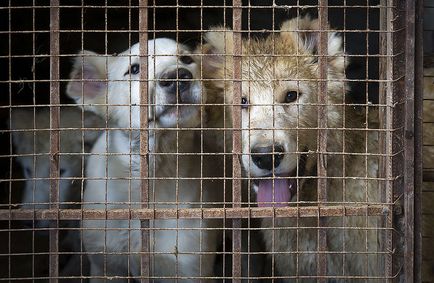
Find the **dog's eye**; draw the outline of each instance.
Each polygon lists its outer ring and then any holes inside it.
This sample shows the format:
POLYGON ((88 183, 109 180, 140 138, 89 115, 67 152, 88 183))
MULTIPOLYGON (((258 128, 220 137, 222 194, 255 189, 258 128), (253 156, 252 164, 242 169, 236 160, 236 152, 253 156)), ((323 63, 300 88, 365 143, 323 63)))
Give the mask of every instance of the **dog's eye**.
POLYGON ((241 105, 242 103, 241 107, 242 109, 246 109, 248 105, 248 101, 246 97, 242 97, 241 100, 241 105))
POLYGON ((285 98, 285 102, 288 103, 295 102, 293 101, 297 100, 298 96, 299 95, 297 91, 288 91, 285 98))
POLYGON ((188 56, 181 56, 180 59, 181 62, 187 65, 191 64, 192 62, 193 64, 193 61, 192 57, 188 56))
POLYGON ((134 64, 132 64, 128 72, 127 72, 123 75, 125 76, 129 74, 135 75, 139 74, 140 70, 140 65, 136 63, 134 64))

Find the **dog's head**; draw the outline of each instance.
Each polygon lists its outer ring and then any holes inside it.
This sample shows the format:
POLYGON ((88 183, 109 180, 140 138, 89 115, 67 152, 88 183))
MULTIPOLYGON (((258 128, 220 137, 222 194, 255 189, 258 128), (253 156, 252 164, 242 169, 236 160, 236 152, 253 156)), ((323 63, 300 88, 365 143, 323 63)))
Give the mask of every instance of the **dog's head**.
MULTIPOLYGON (((140 128, 140 69, 139 44, 135 44, 131 48, 116 56, 104 56, 88 51, 84 51, 75 58, 73 68, 67 88, 67 94, 79 104, 105 118, 106 116, 117 126, 128 128, 140 128)), ((149 104, 156 107, 149 107, 148 120, 154 127, 197 126, 200 121, 200 109, 196 104, 201 102, 203 94, 200 82, 198 80, 198 66, 191 58, 187 47, 168 38, 161 38, 148 41, 148 97, 149 104)))
MULTIPOLYGON (((241 104, 242 112, 242 145, 243 151, 242 164, 248 176, 259 179, 253 182, 253 187, 257 193, 258 204, 262 206, 270 205, 274 201, 281 203, 275 205, 287 205, 297 192, 296 177, 315 167, 316 155, 307 153, 317 150, 319 75, 318 51, 319 47, 319 22, 308 17, 299 17, 283 23, 280 31, 263 39, 242 40, 242 101, 233 101, 233 84, 231 80, 233 72, 233 31, 220 29, 206 34, 206 43, 202 48, 204 54, 203 63, 206 77, 215 76, 220 79, 227 79, 215 82, 225 95, 228 104, 241 104)), ((342 38, 335 33, 329 31, 328 40, 327 127, 336 127, 341 124, 342 109, 333 104, 343 103, 346 90, 344 70, 346 65, 342 48, 342 38)))
MULTIPOLYGON (((42 109, 35 112, 31 109, 14 109, 11 114, 10 127, 15 130, 12 134, 12 140, 15 154, 17 154, 16 160, 22 169, 24 181, 21 201, 21 208, 34 209, 49 209, 50 195, 50 134, 48 130, 50 126, 50 114, 48 109, 42 109)), ((101 131, 90 131, 82 132, 78 130, 60 129, 60 149, 62 153, 59 157, 59 200, 62 207, 66 208, 80 201, 81 182, 73 179, 82 176, 82 163, 83 157, 80 153, 89 151, 99 135, 101 131)), ((60 128, 80 128, 82 115, 81 110, 74 108, 61 108, 60 128)), ((102 127, 103 121, 93 113, 86 112, 84 116, 84 127, 89 128, 102 127)), ((38 227, 49 227, 49 221, 41 220, 34 223, 38 227)), ((33 226, 32 220, 26 225, 33 226)))

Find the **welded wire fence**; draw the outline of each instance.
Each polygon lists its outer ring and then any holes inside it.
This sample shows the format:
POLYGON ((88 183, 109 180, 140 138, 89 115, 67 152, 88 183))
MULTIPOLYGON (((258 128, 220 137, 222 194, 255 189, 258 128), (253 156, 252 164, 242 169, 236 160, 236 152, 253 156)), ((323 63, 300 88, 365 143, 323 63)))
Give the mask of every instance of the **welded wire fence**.
MULTIPOLYGON (((17 281, 152 281, 259 280, 293 282, 411 282, 420 280, 420 195, 422 171, 421 90, 422 80, 421 1, 374 0, 264 1, 166 1, 132 0, 113 1, 9 0, 0 5, 0 54, 1 128, 0 259, 0 280, 17 281)), ((424 130, 424 151, 430 143, 424 130)), ((424 166, 424 176, 428 176, 429 166, 424 166)))

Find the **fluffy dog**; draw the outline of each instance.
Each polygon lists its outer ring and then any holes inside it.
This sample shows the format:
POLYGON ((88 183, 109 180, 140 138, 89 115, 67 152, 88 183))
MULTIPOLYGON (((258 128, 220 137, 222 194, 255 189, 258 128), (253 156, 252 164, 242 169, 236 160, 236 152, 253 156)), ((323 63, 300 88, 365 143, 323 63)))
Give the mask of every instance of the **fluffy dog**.
MULTIPOLYGON (((12 138, 15 154, 22 155, 15 158, 22 168, 23 176, 25 180, 21 198, 21 208, 30 209, 49 209, 50 185, 49 175, 50 165, 50 134, 48 130, 50 126, 50 115, 48 107, 34 111, 30 109, 14 109, 11 114, 10 126, 13 131, 12 138)), ((79 203, 81 199, 83 184, 80 180, 75 180, 70 178, 83 178, 82 171, 85 158, 81 153, 88 153, 102 131, 93 128, 99 128, 104 125, 103 121, 96 115, 90 112, 83 112, 75 107, 62 107, 60 111, 60 131, 59 182, 59 196, 60 208, 79 208, 79 203), (87 130, 85 131, 78 130, 83 127, 87 130)), ((78 221, 61 221, 60 240, 60 252, 80 252, 80 238, 78 229, 79 225, 78 221)), ((60 274, 63 276, 80 275, 80 266, 82 262, 79 255, 60 255, 60 274)), ((33 221, 23 221, 24 225, 28 227, 49 228, 49 220, 33 221)), ((35 236, 42 240, 47 240, 48 230, 38 230, 35 236)))
MULTIPOLYGON (((213 103, 242 104, 242 165, 247 177, 251 178, 251 187, 255 190, 258 207, 318 205, 317 179, 318 153, 318 116, 319 68, 317 52, 319 45, 318 21, 305 16, 284 22, 279 32, 262 39, 251 38, 242 40, 242 101, 233 101, 233 35, 231 31, 222 27, 207 33, 201 50, 204 54, 202 61, 205 78, 211 79, 206 84, 209 102, 213 103)), ((337 33, 328 32, 327 113, 327 132, 328 136, 327 151, 334 154, 327 154, 327 204, 367 204, 381 201, 378 183, 367 179, 378 177, 378 158, 371 156, 365 156, 365 152, 378 152, 377 137, 359 130, 366 127, 364 116, 352 106, 344 104, 347 87, 345 80, 346 61, 342 48, 342 39, 337 33)), ((383 276, 381 249, 378 232, 374 229, 380 227, 379 217, 354 216, 342 218, 326 218, 327 236, 327 276, 339 280, 339 276, 383 276)), ((262 219, 263 235, 267 248, 274 260, 276 272, 288 281, 316 282, 318 248, 318 218, 297 218, 262 219)), ((224 110, 217 111, 209 106, 208 125, 221 127, 224 110)), ((226 117, 232 117, 228 110, 226 117)))
MULTIPOLYGON (((222 199, 223 191, 217 187, 218 182, 201 181, 197 178, 209 175, 199 154, 201 150, 200 138, 194 130, 175 130, 179 128, 199 127, 201 123, 201 108, 198 104, 206 98, 200 82, 196 80, 199 73, 197 65, 188 54, 188 48, 170 39, 159 38, 148 42, 149 56, 149 97, 153 106, 149 107, 149 176, 154 178, 149 184, 150 208, 189 208, 206 206, 199 204, 222 199)), ((94 147, 86 169, 87 180, 84 201, 84 208, 101 209, 140 208, 140 183, 138 179, 140 170, 138 130, 140 126, 139 112, 139 45, 137 44, 117 56, 102 57, 87 51, 76 58, 67 92, 76 101, 100 115, 109 119, 109 126, 119 129, 109 129, 99 138, 94 147)), ((215 254, 200 254, 217 251, 219 230, 205 229, 215 227, 216 221, 206 220, 150 220, 151 234, 151 273, 153 277, 182 276, 196 277, 212 275, 215 254)), ((83 226, 90 229, 83 232, 83 242, 90 259, 92 276, 140 276, 140 260, 139 255, 141 244, 140 222, 136 220, 103 221, 89 220, 83 222, 83 226)))
MULTIPOLYGON (((49 209, 49 196, 50 182, 49 178, 50 162, 50 134, 48 130, 50 126, 49 108, 42 108, 35 112, 31 109, 14 109, 11 114, 10 126, 12 130, 19 130, 12 133, 12 137, 15 153, 19 155, 16 159, 22 168, 25 182, 21 200, 21 208, 32 209, 49 209)), ((79 153, 89 152, 101 132, 97 130, 91 130, 84 132, 80 130, 70 130, 65 128, 93 128, 103 126, 103 121, 93 113, 85 112, 82 126, 82 111, 74 107, 62 107, 60 122, 60 150, 62 154, 59 159, 59 199, 61 208, 77 208, 77 202, 81 201, 82 182, 68 178, 82 177, 82 170, 83 156, 77 155, 79 153)), ((48 227, 48 221, 35 221, 35 227, 48 227)))

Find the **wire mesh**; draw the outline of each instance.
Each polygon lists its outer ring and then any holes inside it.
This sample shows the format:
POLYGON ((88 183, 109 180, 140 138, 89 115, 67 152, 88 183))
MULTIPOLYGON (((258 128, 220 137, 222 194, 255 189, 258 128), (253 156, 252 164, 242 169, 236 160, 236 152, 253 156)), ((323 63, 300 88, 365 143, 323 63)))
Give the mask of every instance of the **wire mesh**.
MULTIPOLYGON (((420 153, 418 88, 420 83, 418 30, 420 1, 372 0, 305 0, 268 1, 148 0, 49 0, 8 1, 0 5, 0 64, 9 67, 0 69, 0 115, 4 121, 1 130, 0 221, 0 280, 9 281, 145 281, 260 280, 294 282, 412 282, 418 278, 418 200, 420 153)), ((428 155, 424 154, 424 178, 429 178, 428 155)), ((429 152, 429 134, 424 130, 424 150, 429 152)), ((424 91, 424 109, 429 103, 428 91, 424 91)), ((425 69, 425 80, 430 78, 429 69, 425 69)), ((431 121, 424 115, 427 128, 431 121)))

